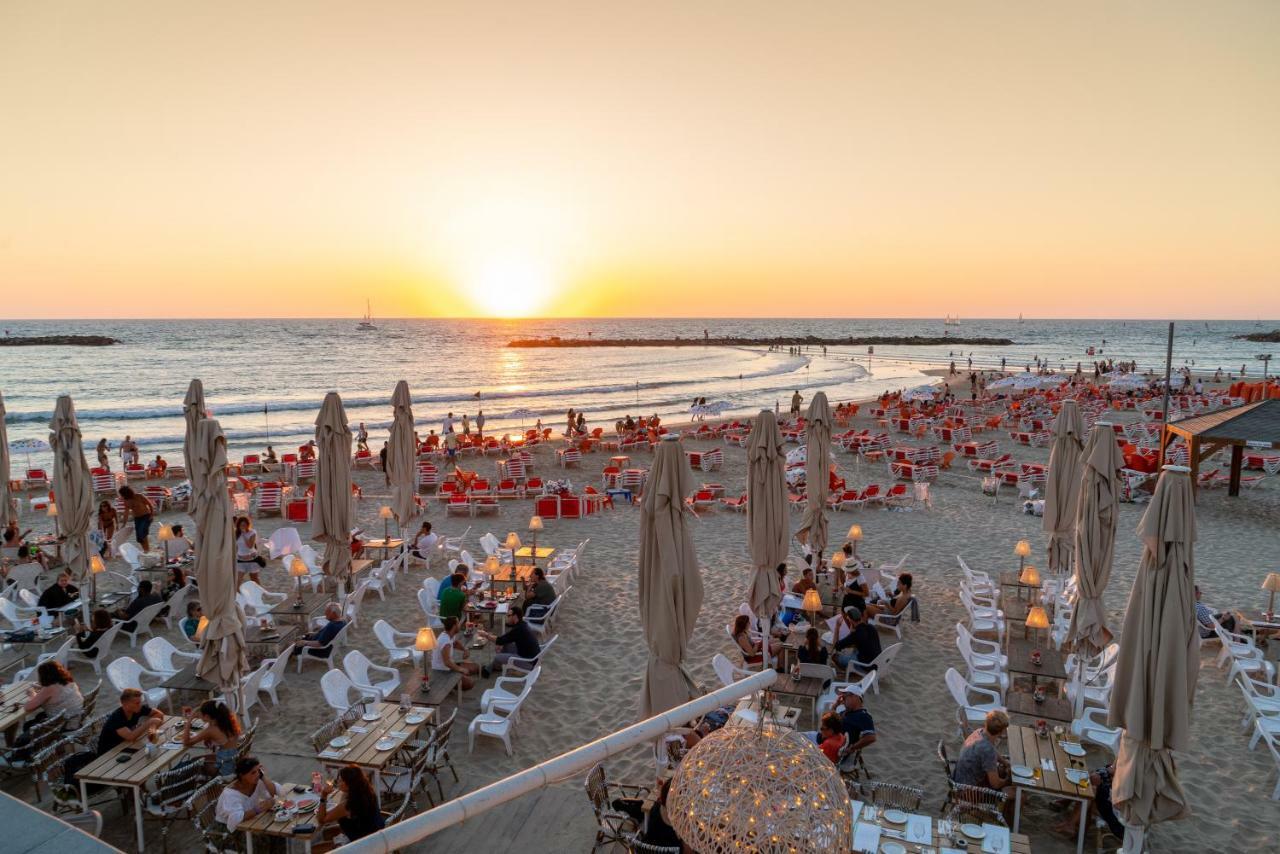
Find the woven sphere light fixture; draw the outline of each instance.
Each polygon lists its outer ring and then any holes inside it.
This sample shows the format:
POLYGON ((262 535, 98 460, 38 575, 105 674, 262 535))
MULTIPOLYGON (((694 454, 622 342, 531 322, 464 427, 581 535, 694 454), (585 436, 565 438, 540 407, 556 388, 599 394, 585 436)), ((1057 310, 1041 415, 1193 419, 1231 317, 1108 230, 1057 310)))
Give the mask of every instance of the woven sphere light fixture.
POLYGON ((758 726, 729 726, 716 731, 701 740, 680 763, 673 778, 667 801, 669 823, 688 847, 703 854, 724 854, 750 851, 765 854, 802 854, 851 850, 850 800, 836 767, 806 738, 791 730, 766 724, 758 726))

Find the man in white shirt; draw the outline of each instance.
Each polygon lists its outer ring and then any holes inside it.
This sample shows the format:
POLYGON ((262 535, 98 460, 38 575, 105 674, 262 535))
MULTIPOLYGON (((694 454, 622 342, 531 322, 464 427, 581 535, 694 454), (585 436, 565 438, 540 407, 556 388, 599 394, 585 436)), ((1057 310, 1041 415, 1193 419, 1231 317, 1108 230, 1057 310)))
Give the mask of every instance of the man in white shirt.
POLYGON ((415 542, 414 549, 416 556, 424 560, 430 560, 438 540, 438 535, 434 534, 430 522, 424 522, 419 532, 415 542))
POLYGON ((274 798, 278 791, 277 785, 269 780, 260 761, 253 757, 243 757, 235 766, 235 781, 225 787, 219 797, 215 810, 215 818, 234 831, 243 821, 252 819, 273 807, 274 798))
POLYGON ((454 432, 453 423, 453 413, 449 411, 442 423, 442 435, 446 436, 454 432))

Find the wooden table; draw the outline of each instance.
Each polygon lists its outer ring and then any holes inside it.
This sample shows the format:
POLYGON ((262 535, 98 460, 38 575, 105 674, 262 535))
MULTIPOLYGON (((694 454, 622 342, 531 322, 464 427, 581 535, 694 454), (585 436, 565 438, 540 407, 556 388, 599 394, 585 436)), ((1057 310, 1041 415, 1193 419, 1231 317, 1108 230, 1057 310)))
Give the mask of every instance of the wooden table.
MULTIPOLYGON (((878 827, 881 832, 881 845, 886 841, 899 841, 910 852, 918 852, 922 850, 920 846, 906 841, 906 825, 894 825, 885 821, 882 809, 857 801, 850 801, 854 816, 854 832, 856 837, 858 824, 878 827)), ((954 823, 919 813, 915 813, 930 820, 930 844, 935 851, 955 847, 950 844, 950 835, 954 823)), ((1028 837, 1015 831, 1009 833, 1011 854, 1031 854, 1032 848, 1028 837)), ((977 840, 970 840, 966 838, 968 843, 964 850, 975 852, 981 851, 981 842, 977 840)))
POLYGON ((463 695, 461 687, 461 674, 455 671, 432 671, 425 691, 422 685, 422 674, 419 668, 406 685, 406 689, 414 699, 415 704, 438 708, 456 689, 457 695, 457 704, 461 704, 463 695))
POLYGON ((0 732, 4 733, 7 741, 12 744, 14 736, 27 714, 23 708, 28 698, 27 692, 28 688, 36 686, 33 680, 25 680, 14 685, 3 686, 0 690, 0 732))
POLYGON ((255 624, 246 628, 244 632, 246 651, 252 662, 255 658, 258 663, 263 659, 278 656, 284 649, 300 640, 302 632, 301 628, 295 625, 287 624, 271 627, 265 630, 259 625, 255 624))
POLYGON ((150 754, 145 748, 146 741, 120 744, 77 772, 82 799, 82 809, 87 813, 90 809, 88 790, 90 784, 133 789, 137 846, 139 852, 145 852, 143 820, 143 789, 154 776, 170 767, 188 751, 186 747, 170 748, 165 746, 170 738, 182 732, 183 718, 170 716, 159 730, 159 743, 150 754), (131 755, 127 761, 118 762, 117 758, 123 755, 131 755))
POLYGON ((369 570, 374 562, 369 559, 352 559, 351 566, 348 576, 348 580, 353 589, 356 584, 356 580, 359 575, 369 570))
POLYGON ((1082 805, 1077 844, 1077 854, 1082 853, 1087 827, 1088 807, 1096 793, 1086 777, 1081 786, 1071 782, 1066 775, 1067 769, 1087 773, 1084 757, 1072 757, 1063 750, 1058 737, 1051 732, 1044 738, 1039 737, 1031 727, 1014 725, 1007 730, 1010 765, 1025 765, 1040 773, 1039 779, 1026 779, 1014 776, 1015 804, 1013 831, 1019 831, 1021 802, 1024 790, 1044 795, 1052 799, 1063 798, 1080 801, 1082 805))
MULTIPOLYGON (((758 696, 753 695, 740 699, 725 726, 751 727, 756 725, 760 713, 758 696)), ((768 721, 774 724, 791 729, 797 729, 801 710, 796 707, 782 705, 775 703, 768 721)))
POLYGON ((362 547, 364 550, 377 549, 383 552, 383 559, 386 559, 386 552, 390 550, 399 550, 403 548, 405 542, 403 538, 393 538, 386 539, 382 538, 364 541, 362 547))
POLYGON ((1259 632, 1280 631, 1280 614, 1269 617, 1259 609, 1237 609, 1235 613, 1237 618, 1237 627, 1239 631, 1255 634, 1259 632))
POLYGON ((465 610, 473 616, 477 616, 482 615, 487 617, 489 628, 493 629, 496 621, 496 617, 501 616, 505 619, 506 614, 509 612, 510 604, 508 601, 501 601, 496 603, 495 607, 491 608, 480 607, 476 604, 469 601, 465 610))
POLYGON ((1008 671, 1012 679, 1015 674, 1031 676, 1033 688, 1038 678, 1048 678, 1066 681, 1065 660, 1061 652, 1048 648, 1042 648, 1028 640, 1011 640, 1007 651, 1008 659, 1008 671), (1031 663, 1031 654, 1035 649, 1041 652, 1041 662, 1038 666, 1031 663))
POLYGON ((194 662, 163 681, 159 686, 166 690, 169 707, 171 711, 175 708, 172 693, 177 692, 180 696, 184 694, 195 694, 206 700, 218 687, 197 675, 198 662, 194 662))
POLYGON ((514 556, 517 560, 522 559, 528 560, 549 559, 556 553, 556 547, 538 547, 535 554, 532 546, 523 546, 515 551, 514 556))
POLYGON ((360 719, 344 734, 352 740, 346 748, 336 749, 326 747, 317 755, 325 768, 340 768, 350 763, 372 772, 373 784, 380 797, 380 773, 388 766, 403 747, 414 739, 421 727, 435 719, 435 710, 425 706, 414 706, 407 713, 401 709, 398 703, 380 702, 371 706, 380 716, 379 720, 371 722, 360 719), (393 733, 405 735, 396 737, 396 745, 389 750, 380 750, 375 746, 379 740, 393 733), (406 723, 406 715, 414 712, 426 714, 425 719, 415 724, 406 723))
MULTIPOLYGON (((254 835, 273 836, 302 842, 304 850, 308 854, 311 850, 312 844, 320 838, 323 830, 317 821, 318 807, 303 813, 297 813, 286 821, 276 821, 274 809, 257 815, 252 820, 242 821, 235 830, 245 834, 247 854, 252 854, 254 849, 253 842, 254 835), (313 832, 303 834, 296 831, 297 825, 314 824, 313 832)), ((300 784, 277 782, 278 792, 276 799, 277 804, 283 800, 295 800, 311 791, 309 787, 302 793, 293 791, 300 784)), ((338 791, 329 796, 331 803, 335 805, 342 797, 338 791)), ((286 841, 286 849, 290 846, 286 841)))
POLYGON ((294 624, 300 627, 305 631, 309 625, 312 616, 334 599, 330 594, 322 592, 304 592, 302 596, 302 608, 295 608, 297 596, 293 595, 270 609, 269 615, 278 622, 294 624))
POLYGON ((1020 571, 1008 570, 1010 571, 1002 571, 999 575, 999 586, 1016 588, 1020 596, 1023 590, 1040 590, 1041 584, 1032 585, 1028 585, 1021 582, 1020 577, 1020 571))
POLYGON ((1024 691, 1008 691, 1005 704, 1011 717, 1020 717, 1032 722, 1041 719, 1069 724, 1073 719, 1073 709, 1070 701, 1062 697, 1047 696, 1042 703, 1036 703, 1032 694, 1024 691))
POLYGON ((789 675, 780 675, 773 685, 769 690, 778 695, 794 697, 807 702, 811 712, 812 721, 816 728, 817 722, 817 701, 822 692, 824 680, 820 677, 814 676, 802 676, 798 678, 789 675))

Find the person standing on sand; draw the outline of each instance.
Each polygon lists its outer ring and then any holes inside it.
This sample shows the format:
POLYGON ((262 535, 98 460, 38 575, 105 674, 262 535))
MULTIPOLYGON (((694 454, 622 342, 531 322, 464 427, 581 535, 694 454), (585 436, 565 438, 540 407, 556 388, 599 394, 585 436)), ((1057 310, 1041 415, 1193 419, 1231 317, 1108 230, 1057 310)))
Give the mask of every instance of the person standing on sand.
POLYGON ((364 422, 360 422, 358 428, 357 436, 356 438, 358 451, 368 451, 368 433, 364 422))
POLYGON ((453 413, 449 411, 442 424, 442 435, 446 435, 454 432, 453 423, 453 413))
POLYGON ((790 413, 793 415, 798 415, 800 411, 803 399, 797 389, 793 393, 791 400, 790 413))
POLYGON ((465 412, 461 417, 462 434, 465 436, 469 436, 471 431, 470 418, 465 412))
POLYGON ((571 407, 568 411, 567 416, 565 437, 567 438, 572 436, 576 427, 576 422, 574 409, 571 407))
POLYGON ((482 409, 480 409, 477 414, 476 421, 477 434, 479 438, 483 438, 483 433, 485 422, 485 417, 482 409))
POLYGON ((120 487, 118 493, 124 502, 125 512, 120 524, 132 519, 135 531, 135 538, 145 553, 150 551, 149 538, 149 534, 154 512, 154 507, 152 503, 145 495, 136 493, 130 486, 126 485, 120 487))
POLYGON ((124 442, 121 444, 120 449, 123 465, 137 464, 139 456, 139 447, 132 439, 130 435, 126 435, 124 442))
POLYGON ((379 455, 381 466, 387 486, 391 486, 389 474, 387 471, 387 458, 389 450, 388 441, 384 441, 384 444, 380 450, 379 455))
POLYGON ((106 438, 102 438, 96 446, 96 454, 99 467, 108 471, 110 470, 108 452, 109 448, 109 444, 106 438))

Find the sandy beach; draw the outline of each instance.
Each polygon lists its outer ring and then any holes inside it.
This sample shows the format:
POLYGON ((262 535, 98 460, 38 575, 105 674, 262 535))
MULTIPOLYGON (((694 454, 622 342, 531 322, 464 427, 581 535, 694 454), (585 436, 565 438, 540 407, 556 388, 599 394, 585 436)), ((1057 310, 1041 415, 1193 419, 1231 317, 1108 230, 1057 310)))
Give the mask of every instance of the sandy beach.
MULTIPOLYGON (((926 811, 938 810, 946 790, 934 749, 941 736, 955 752, 960 741, 942 673, 961 662, 954 645, 954 625, 964 614, 957 597, 958 553, 974 568, 993 573, 1016 566, 1013 543, 1027 538, 1042 564, 1045 542, 1040 519, 1021 513, 1020 502, 1006 495, 996 503, 981 494, 979 479, 958 462, 933 487, 933 507, 895 511, 873 509, 829 514, 833 542, 855 521, 865 530, 859 554, 879 565, 908 556, 904 568, 914 573, 922 620, 905 629, 906 649, 892 678, 868 702, 880 739, 865 755, 874 779, 920 786, 927 791, 926 811)), ((590 541, 556 625, 559 638, 515 732, 513 757, 507 758, 499 742, 483 738, 468 755, 465 723, 477 713, 480 686, 461 705, 451 749, 462 783, 446 786, 446 797, 463 793, 634 722, 646 653, 638 617, 636 579, 638 507, 619 504, 615 509, 577 520, 549 520, 539 543, 564 548, 590 541)), ((1239 728, 1241 703, 1238 691, 1213 664, 1217 645, 1204 649, 1193 719, 1194 749, 1179 758, 1180 775, 1195 812, 1189 820, 1158 826, 1152 835, 1155 851, 1262 850, 1273 844, 1280 803, 1268 799, 1276 772, 1264 748, 1251 753, 1239 728)), ((1258 588, 1266 572, 1280 565, 1280 480, 1272 479, 1232 500, 1223 489, 1201 491, 1198 507, 1197 579, 1214 608, 1262 606, 1265 596, 1258 588)), ((723 627, 743 599, 749 578, 745 515, 718 508, 692 521, 706 596, 687 664, 705 686, 717 685, 710 661, 718 651, 738 660, 723 627)), ((333 717, 317 686, 324 668, 309 665, 301 675, 289 669, 279 708, 259 709, 263 721, 255 751, 280 779, 306 779, 315 764, 307 735, 333 717)), ((539 823, 536 810, 517 839, 523 851, 589 851, 595 830, 580 779, 562 783, 571 808, 550 828, 539 823)), ((379 618, 406 632, 422 624, 415 592, 425 572, 417 567, 384 602, 369 594, 351 644, 382 664, 385 658, 369 627, 379 618)), ((478 535, 491 530, 501 539, 509 530, 525 533, 532 500, 504 501, 500 517, 489 519, 446 518, 438 500, 430 500, 428 517, 441 535, 455 536, 470 527, 465 546, 479 555, 478 535)), ((1143 507, 1125 504, 1120 521, 1114 573, 1106 598, 1111 626, 1117 628, 1141 552, 1134 530, 1143 507)), ((1030 835, 1036 852, 1072 852, 1075 841, 1051 832, 1060 808, 1044 798, 1025 799, 1021 831, 1030 835)), ((586 454, 580 469, 558 470, 551 443, 534 449, 536 475, 569 477, 576 487, 597 483, 608 453, 586 454)), ((722 472, 694 474, 694 480, 721 483, 729 496, 745 492, 745 451, 722 443, 685 440, 689 449, 722 447, 726 456, 722 472)), ((359 523, 369 536, 382 536, 378 511, 388 492, 380 472, 356 471, 365 498, 359 503, 359 523)), ((836 450, 840 473, 851 485, 892 481, 883 464, 872 465, 836 450)), ((653 776, 651 756, 641 749, 608 764, 612 778, 648 782, 653 776)), ((466 825, 443 836, 485 850, 505 850, 500 833, 466 825)), ((105 838, 124 849, 131 844, 132 822, 108 802, 105 838)), ((992 433, 1020 461, 1047 462, 1048 450, 1014 445, 1004 433, 992 433)), ((266 588, 292 589, 278 560, 262 574, 266 588)), ((467 458, 463 465, 492 475, 494 458, 467 458)), ((47 528, 48 519, 25 510, 22 527, 47 528)), ((11 779, 5 790, 30 799, 30 785, 11 779)), ((268 516, 256 522, 265 539, 281 522, 268 516)), ((88 666, 73 667, 83 687, 96 681, 88 666)), ((98 709, 113 708, 116 695, 106 683, 98 709)), ((1090 766, 1103 764, 1102 750, 1090 746, 1090 766)), ((119 641, 112 654, 142 656, 119 641)), ((650 453, 632 453, 636 465, 648 466, 650 453)), ((180 823, 174 838, 190 839, 190 829, 180 823)), ((167 512, 165 523, 187 519, 181 512, 167 512)), ((873 423, 862 414, 851 425, 860 429, 873 423)), ((799 548, 793 543, 792 565, 800 567, 799 548)))

